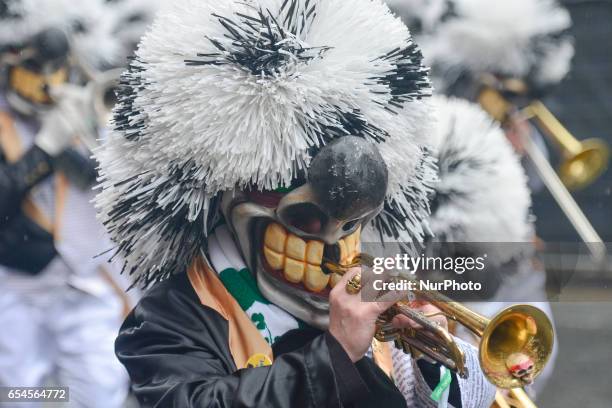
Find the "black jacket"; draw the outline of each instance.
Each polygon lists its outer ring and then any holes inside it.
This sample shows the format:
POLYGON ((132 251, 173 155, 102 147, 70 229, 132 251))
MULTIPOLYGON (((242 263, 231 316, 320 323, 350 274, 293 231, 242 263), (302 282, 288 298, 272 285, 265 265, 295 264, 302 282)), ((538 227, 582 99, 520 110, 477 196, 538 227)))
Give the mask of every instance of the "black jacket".
MULTIPOLYGON (((134 393, 143 407, 283 407, 406 407, 406 401, 390 379, 367 357, 354 365, 341 346, 330 334, 313 329, 299 329, 288 333, 276 342, 273 348, 274 363, 267 367, 237 369, 229 351, 227 322, 215 311, 201 304, 186 274, 178 274, 152 288, 129 315, 123 325, 115 344, 117 356, 127 369, 132 380, 134 393)), ((432 366, 432 373, 438 373, 436 366, 432 366)), ((459 394, 458 387, 452 393, 459 394)))
POLYGON ((46 266, 56 255, 56 251, 52 235, 38 225, 21 211, 23 201, 32 188, 52 174, 52 159, 47 154, 34 145, 16 163, 8 163, 0 150, 0 264, 30 274, 36 274, 43 270, 46 266))
MULTIPOLYGON (((72 183, 84 189, 90 188, 96 178, 95 161, 89 159, 81 154, 74 148, 67 148, 58 156, 53 158, 35 145, 31 146, 17 162, 9 163, 0 147, 0 265, 32 275, 40 273, 55 257, 57 253, 52 235, 23 213, 22 208, 24 200, 28 194, 34 187, 48 178, 56 170, 60 170, 69 177, 72 183)), ((6 131, 0 122, 0 138, 6 131)))

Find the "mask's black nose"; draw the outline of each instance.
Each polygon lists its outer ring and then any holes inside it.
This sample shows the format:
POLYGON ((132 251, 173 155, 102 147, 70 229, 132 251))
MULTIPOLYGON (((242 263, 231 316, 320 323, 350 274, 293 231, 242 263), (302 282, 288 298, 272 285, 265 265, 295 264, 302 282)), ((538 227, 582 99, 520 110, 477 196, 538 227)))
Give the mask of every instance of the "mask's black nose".
POLYGON ((380 207, 386 194, 388 181, 388 173, 384 160, 375 145, 361 138, 352 136, 347 136, 339 139, 322 148, 312 161, 308 173, 308 178, 319 201, 329 215, 339 220, 353 220, 364 216, 380 207))

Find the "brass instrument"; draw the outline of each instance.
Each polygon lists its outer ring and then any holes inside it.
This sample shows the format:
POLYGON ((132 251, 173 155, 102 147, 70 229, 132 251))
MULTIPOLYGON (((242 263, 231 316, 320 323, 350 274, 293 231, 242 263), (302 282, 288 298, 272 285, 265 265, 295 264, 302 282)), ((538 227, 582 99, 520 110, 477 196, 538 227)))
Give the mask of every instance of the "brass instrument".
MULTIPOLYGON (((534 165, 536 170, 549 191, 589 249, 595 261, 602 261, 606 255, 606 248, 601 238, 571 195, 567 188, 575 189, 587 186, 606 170, 609 158, 609 149, 605 142, 598 139, 590 139, 583 141, 577 141, 540 101, 535 101, 519 112, 526 118, 535 120, 541 129, 562 148, 565 158, 559 169, 559 177, 542 152, 531 137, 524 135, 522 140, 526 155, 534 165)), ((515 108, 499 91, 490 86, 485 86, 479 94, 478 101, 485 111, 501 123, 505 123, 515 108)))
POLYGON ((509 395, 505 396, 499 391, 496 393, 494 405, 493 403, 492 408, 536 408, 536 406, 533 402, 528 396, 523 389, 519 388, 509 390, 509 395))
MULTIPOLYGON (((81 58, 76 54, 70 55, 72 68, 76 68, 76 76, 68 86, 79 90, 76 92, 81 94, 81 98, 87 120, 87 129, 83 129, 77 135, 80 142, 92 153, 99 145, 99 130, 108 124, 112 110, 117 100, 116 95, 116 90, 119 85, 120 76, 124 69, 122 68, 116 68, 103 71, 99 70, 87 63, 85 59, 81 58)), ((61 106, 61 98, 54 97, 54 102, 61 106)), ((64 112, 67 120, 70 121, 69 113, 64 112)))
POLYGON ((81 58, 77 55, 72 56, 75 66, 79 68, 87 87, 91 90, 90 96, 92 109, 95 114, 98 126, 105 126, 110 118, 111 112, 116 102, 116 89, 118 88, 120 76, 125 68, 117 68, 101 71, 87 63, 85 59, 81 58))
POLYGON ((115 68, 104 71, 102 71, 92 66, 83 58, 77 54, 73 54, 71 57, 73 65, 78 68, 85 86, 89 91, 89 102, 96 129, 95 131, 96 135, 88 135, 80 137, 91 152, 98 146, 97 128, 106 126, 110 119, 112 110, 117 101, 116 92, 119 85, 120 76, 125 68, 115 68))
POLYGON ((603 140, 594 138, 578 141, 556 118, 541 101, 534 101, 522 111, 527 119, 534 119, 547 134, 563 149, 564 159, 559 168, 560 179, 571 190, 576 190, 588 186, 602 174, 606 171, 609 160, 609 147, 603 140))
MULTIPOLYGON (((438 308, 447 318, 463 325, 481 339, 479 347, 479 362, 485 376, 493 384, 502 389, 509 389, 511 394, 517 399, 525 402, 522 407, 535 407, 522 388, 540 374, 549 358, 553 348, 554 334, 552 324, 544 312, 534 306, 521 304, 511 306, 503 310, 490 319, 476 313, 436 291, 427 291, 417 290, 411 292, 419 299, 427 301, 438 308), (521 353, 529 356, 533 364, 533 370, 529 378, 518 378, 511 373, 507 366, 507 360, 511 355, 521 353)), ((378 341, 394 341, 397 347, 418 357, 423 356, 442 364, 465 379, 469 374, 465 365, 465 356, 449 333, 422 313, 411 308, 409 301, 402 300, 398 302, 379 317, 377 331, 375 336, 378 341), (397 329, 392 327, 391 320, 398 314, 404 315, 420 325, 423 329, 397 329)), ((369 255, 361 253, 348 266, 325 260, 325 265, 330 271, 342 274, 356 266, 372 267, 374 259, 369 255)))
POLYGON ((119 79, 123 69, 119 68, 96 73, 96 74, 91 80, 93 90, 92 101, 93 107, 97 117, 98 123, 103 126, 107 124, 110 118, 112 110, 117 101, 116 94, 116 90, 119 84, 119 79))
MULTIPOLYGON (((535 100, 520 111, 525 118, 534 120, 550 139, 561 148, 564 158, 559 168, 559 175, 565 186, 572 190, 584 188, 596 180, 607 168, 610 155, 608 145, 601 139, 589 139, 582 141, 577 140, 556 118, 541 101, 535 100)), ((513 105, 502 96, 496 89, 486 86, 479 95, 479 102, 483 108, 497 120, 503 123, 507 120, 508 115, 513 109, 513 105)))

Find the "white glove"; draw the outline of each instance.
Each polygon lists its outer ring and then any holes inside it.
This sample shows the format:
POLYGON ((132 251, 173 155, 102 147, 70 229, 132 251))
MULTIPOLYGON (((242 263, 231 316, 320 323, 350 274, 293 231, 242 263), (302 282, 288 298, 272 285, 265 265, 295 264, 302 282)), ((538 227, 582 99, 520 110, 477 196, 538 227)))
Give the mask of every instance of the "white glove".
POLYGON ((75 137, 79 137, 90 148, 95 144, 97 137, 97 131, 95 117, 92 106, 91 97, 92 91, 90 86, 82 87, 68 84, 51 90, 51 96, 56 102, 55 108, 43 116, 41 129, 35 138, 35 144, 51 156, 56 156, 73 143, 75 137))

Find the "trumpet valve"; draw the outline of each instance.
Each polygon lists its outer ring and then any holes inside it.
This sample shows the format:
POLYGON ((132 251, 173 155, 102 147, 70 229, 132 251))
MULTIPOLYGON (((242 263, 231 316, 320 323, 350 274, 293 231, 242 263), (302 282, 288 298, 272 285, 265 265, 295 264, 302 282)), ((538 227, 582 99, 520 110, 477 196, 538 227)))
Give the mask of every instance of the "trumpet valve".
POLYGON ((376 325, 375 339, 381 342, 387 342, 392 341, 397 342, 401 340, 401 336, 402 332, 401 330, 393 327, 391 323, 392 317, 386 314, 382 314, 378 319, 376 325))

